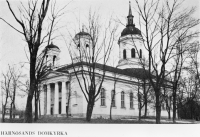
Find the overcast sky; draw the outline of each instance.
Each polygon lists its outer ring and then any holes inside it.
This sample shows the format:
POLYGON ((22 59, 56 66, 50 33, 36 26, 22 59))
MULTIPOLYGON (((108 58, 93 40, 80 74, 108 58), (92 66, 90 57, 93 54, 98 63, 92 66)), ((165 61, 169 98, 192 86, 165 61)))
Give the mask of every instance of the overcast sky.
MULTIPOLYGON (((77 32, 79 31, 79 26, 82 26, 86 19, 90 8, 94 11, 98 11, 98 13, 102 22, 106 22, 112 14, 112 18, 118 18, 126 25, 126 17, 128 14, 129 0, 71 0, 73 1, 65 0, 57 0, 57 7, 59 8, 68 3, 69 3, 65 10, 66 10, 66 14, 61 18, 59 25, 64 26, 60 32, 68 34, 69 32, 74 35, 75 35, 74 31, 77 32)), ((26 56, 25 51, 26 50, 28 55, 27 43, 23 41, 24 37, 20 34, 11 28, 6 24, 0 20, 0 40, 1 48, 0 52, 1 56, 0 58, 1 66, 1 71, 5 71, 7 68, 7 64, 17 64, 21 63, 28 62, 28 60, 26 56)), ((8 7, 5 0, 0 0, 0 17, 2 17, 9 22, 14 26, 21 29, 14 19, 11 13, 8 9, 8 7)), ((58 38, 58 39, 53 41, 55 45, 56 45, 61 49, 61 53, 60 58, 61 58, 60 63, 62 65, 70 62, 69 56, 67 56, 68 52, 67 53, 67 48, 62 38, 58 38)), ((197 11, 194 16, 199 17, 200 13, 199 6, 199 0, 185 0, 185 5, 184 3, 183 8, 189 6, 197 6, 197 11)), ((19 10, 17 9, 21 1, 15 0, 10 0, 11 5, 19 18, 19 10)), ((138 17, 137 13, 134 9, 135 5, 133 0, 131 4, 134 17, 134 21, 137 28, 138 22, 138 17)), ((118 55, 118 49, 119 47, 116 41, 115 46, 116 57, 118 55)), ((124 25, 120 25, 118 31, 119 35, 124 28, 124 25)), ((28 72, 28 66, 26 66, 23 71, 26 73, 28 72)), ((71 41, 67 36, 66 41, 71 41)), ((26 0, 20 0, 25 4, 26 0)))

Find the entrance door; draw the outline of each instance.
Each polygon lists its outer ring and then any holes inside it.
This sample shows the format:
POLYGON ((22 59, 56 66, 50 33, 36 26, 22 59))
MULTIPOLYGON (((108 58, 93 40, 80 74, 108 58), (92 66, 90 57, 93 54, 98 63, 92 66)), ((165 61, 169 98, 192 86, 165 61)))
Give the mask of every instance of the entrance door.
POLYGON ((53 115, 53 107, 51 107, 51 115, 53 115))
POLYGON ((61 114, 61 101, 59 101, 59 114, 61 114))

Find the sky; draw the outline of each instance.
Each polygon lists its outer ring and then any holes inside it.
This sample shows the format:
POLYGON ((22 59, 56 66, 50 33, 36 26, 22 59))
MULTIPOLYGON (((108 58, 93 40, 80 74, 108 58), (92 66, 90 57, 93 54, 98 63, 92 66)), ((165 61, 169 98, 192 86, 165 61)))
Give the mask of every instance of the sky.
MULTIPOLYGON (((69 5, 65 9, 65 13, 59 21, 59 26, 62 26, 62 29, 59 30, 58 34, 62 33, 65 37, 65 39, 69 43, 71 40, 68 33, 74 35, 78 33, 83 23, 85 23, 90 9, 97 12, 100 16, 101 23, 108 21, 111 16, 115 19, 119 19, 124 24, 126 24, 126 17, 128 14, 129 0, 57 0, 56 3, 57 8, 60 8, 67 4, 69 5)), ((27 58, 28 54, 28 50, 26 42, 24 41, 24 37, 6 24, 0 20, 0 46, 1 44, 0 53, 0 58, 1 72, 6 72, 8 64, 13 65, 11 64, 16 64, 16 68, 19 63, 24 63, 26 64, 22 71, 26 74, 28 74, 29 67, 28 66, 28 60, 27 58)), ((68 55, 67 47, 62 37, 58 38, 52 42, 59 47, 61 51, 60 56, 60 65, 62 65, 70 63, 70 58, 68 55)), ((0 0, 0 16, 17 28, 21 27, 17 24, 8 8, 7 4, 6 4, 5 0, 0 0)), ((199 5, 199 0, 185 0, 183 7, 197 6, 197 10, 194 16, 198 18, 200 14, 199 5)), ((18 8, 20 4, 20 0, 10 0, 11 6, 19 17, 20 14, 18 8)), ((133 9, 137 7, 133 4, 135 4, 133 0, 131 0, 132 11, 134 16, 134 22, 138 27, 138 13, 133 9)), ((114 45, 114 57, 112 58, 118 57, 118 47, 117 40, 114 45)), ((119 25, 118 32, 117 31, 119 37, 121 32, 124 28, 124 25, 119 25)), ((26 0, 21 0, 22 3, 26 4, 26 0)), ((24 107, 25 101, 20 105, 24 107)), ((43 46, 40 51, 45 47, 43 46)))

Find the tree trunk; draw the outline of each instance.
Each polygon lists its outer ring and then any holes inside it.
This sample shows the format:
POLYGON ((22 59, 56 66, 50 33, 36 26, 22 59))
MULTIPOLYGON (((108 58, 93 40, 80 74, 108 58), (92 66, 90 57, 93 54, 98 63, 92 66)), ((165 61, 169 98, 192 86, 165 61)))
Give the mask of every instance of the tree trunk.
POLYGON ((94 100, 93 99, 89 99, 89 101, 87 105, 87 110, 86 119, 89 123, 90 122, 93 110, 94 104, 94 100))
POLYGON ((111 100, 110 111, 110 120, 112 120, 112 102, 111 100))
POLYGON ((168 114, 168 119, 171 119, 171 115, 170 112, 171 114, 171 109, 169 107, 168 114))
POLYGON ((13 111, 12 109, 13 113, 12 111, 13 115, 13 118, 15 118, 15 111, 16 113, 15 106, 15 101, 16 91, 17 85, 15 80, 14 89, 12 102, 13 104, 13 111))
POLYGON ((156 124, 160 124, 161 114, 161 110, 160 99, 160 95, 159 91, 160 93, 159 89, 157 92, 156 90, 156 124))
POLYGON ((41 117, 41 108, 40 103, 40 99, 38 100, 39 106, 39 117, 41 117))
POLYGON ((28 95, 26 107, 24 119, 25 124, 26 123, 32 123, 32 97, 33 99, 32 95, 28 95))
MULTIPOLYGON (((113 96, 111 98, 110 111, 110 120, 112 120, 112 112, 113 102, 115 95, 115 91, 114 89, 113 96)), ((114 88, 115 90, 115 85, 114 88)))
POLYGON ((145 108, 144 117, 147 117, 147 95, 145 95, 144 98, 144 106, 145 108))
POLYGON ((37 94, 39 93, 35 93, 35 115, 34 120, 35 121, 39 120, 38 119, 38 106, 37 95, 36 94, 37 94))
POLYGON ((13 103, 13 112, 14 110, 13 115, 14 120, 15 119, 15 115, 16 111, 15 103, 13 103))
POLYGON ((38 107, 39 93, 38 86, 37 84, 35 91, 35 116, 34 121, 37 121, 38 119, 38 107))
POLYGON ((176 121, 176 92, 173 91, 173 123, 177 122, 176 121))
POLYGON ((148 116, 147 115, 147 96, 146 85, 146 81, 144 79, 144 87, 143 85, 144 93, 144 108, 145 106, 144 117, 148 116))
POLYGON ((171 113, 170 115, 171 111, 171 100, 170 98, 170 102, 168 98, 167 99, 165 99, 166 106, 166 110, 168 114, 168 119, 171 119, 171 113))
POLYGON ((6 105, 3 105, 2 114, 2 123, 5 122, 5 117, 6 105))
POLYGON ((34 58, 34 55, 30 55, 31 59, 30 57, 30 88, 28 94, 27 101, 26 105, 25 114, 24 122, 27 123, 32 123, 32 105, 33 93, 34 95, 36 81, 35 80, 35 69, 36 59, 37 53, 34 58))
POLYGON ((141 120, 141 108, 142 110, 141 103, 141 95, 139 91, 139 84, 138 86, 138 94, 137 92, 138 98, 138 102, 139 116, 139 120, 141 120))
POLYGON ((66 111, 67 117, 68 119, 69 115, 69 107, 71 96, 71 75, 69 79, 70 80, 68 88, 69 88, 69 91, 67 103, 68 107, 66 111))
POLYGON ((13 111, 12 112, 13 108, 13 103, 11 101, 10 108, 10 119, 12 119, 12 115, 13 111))
POLYGON ((2 112, 3 110, 2 117, 2 122, 5 122, 5 116, 7 103, 8 97, 8 91, 6 91, 6 95, 5 104, 2 103, 2 112))
POLYGON ((139 102, 139 122, 141 119, 141 104, 139 102))

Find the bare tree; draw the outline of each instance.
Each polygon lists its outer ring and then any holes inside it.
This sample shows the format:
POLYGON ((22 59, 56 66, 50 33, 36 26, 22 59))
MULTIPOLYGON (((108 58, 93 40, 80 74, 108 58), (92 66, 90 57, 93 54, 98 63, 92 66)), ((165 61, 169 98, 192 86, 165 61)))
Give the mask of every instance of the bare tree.
MULTIPOLYGON (((57 2, 52 2, 51 9, 51 15, 48 20, 47 18, 50 5, 50 0, 44 0, 40 1, 36 0, 29 0, 27 5, 24 5, 22 2, 20 8, 19 6, 20 17, 17 16, 15 11, 12 8, 10 2, 7 0, 6 1, 9 9, 11 13, 16 21, 21 27, 21 29, 19 29, 12 25, 12 23, 7 22, 5 19, 1 18, 0 19, 4 21, 6 23, 12 28, 24 36, 25 40, 27 43, 29 51, 30 74, 30 89, 28 94, 26 108, 25 113, 25 117, 24 122, 28 123, 32 122, 32 101, 34 94, 36 86, 36 80, 35 75, 36 77, 36 72, 35 67, 36 69, 36 63, 38 52, 40 46, 47 41, 48 44, 49 42, 52 34, 51 33, 56 24, 58 24, 54 21, 63 14, 60 13, 63 8, 60 10, 56 10, 55 6, 57 2), (46 33, 45 31, 44 22, 50 22, 50 27, 48 27, 46 33)), ((64 8, 66 7, 65 5, 64 8)))
POLYGON ((140 24, 140 28, 144 28, 144 33, 142 33, 145 48, 148 53, 148 72, 149 80, 154 91, 156 99, 156 123, 160 123, 161 111, 161 100, 160 95, 161 97, 162 92, 161 88, 165 79, 168 74, 166 74, 166 69, 170 59, 174 56, 173 51, 176 50, 176 45, 180 44, 180 40, 182 41, 188 38, 196 36, 199 32, 193 32, 190 30, 199 24, 199 20, 191 17, 194 12, 194 8, 188 9, 184 9, 184 12, 180 12, 180 7, 182 3, 176 0, 170 1, 168 0, 162 3, 153 0, 149 1, 144 0, 142 4, 139 4, 138 0, 135 0, 137 7, 140 18, 141 16, 140 24))
POLYGON ((17 93, 17 89, 19 89, 18 87, 20 84, 20 78, 23 78, 25 75, 22 74, 22 71, 19 71, 23 68, 23 64, 17 71, 17 68, 13 66, 11 68, 9 65, 9 72, 12 77, 11 82, 11 88, 9 93, 10 101, 11 99, 10 108, 10 119, 15 118, 15 114, 16 110, 15 102, 17 93))
POLYGON ((144 117, 148 116, 147 115, 147 108, 149 103, 152 103, 150 99, 150 97, 151 87, 149 83, 146 83, 149 81, 145 78, 137 78, 138 82, 136 88, 137 86, 137 94, 138 104, 139 114, 139 118, 137 119, 141 120, 142 112, 141 114, 143 107, 145 107, 144 110, 144 117))
POLYGON ((187 118, 193 119, 197 118, 199 114, 196 114, 196 109, 198 110, 197 106, 194 106, 196 103, 197 105, 200 97, 200 85, 196 86, 198 81, 196 79, 192 73, 191 75, 190 75, 186 78, 182 79, 181 88, 183 93, 182 97, 183 98, 179 97, 179 103, 178 101, 179 105, 178 109, 179 111, 179 115, 180 115, 184 116, 180 113, 180 110, 186 114, 184 115, 188 117, 187 118))
POLYGON ((107 27, 105 27, 105 31, 101 28, 100 23, 99 17, 96 13, 92 13, 90 10, 89 15, 88 24, 86 24, 84 29, 89 33, 84 32, 84 30, 78 34, 77 34, 68 48, 69 50, 70 58, 71 56, 73 70, 77 79, 78 83, 83 94, 87 102, 87 109, 86 120, 89 121, 91 120, 94 104, 97 99, 102 87, 102 85, 104 81, 106 70, 106 65, 109 59, 109 57, 115 38, 117 27, 117 26, 112 24, 110 19, 107 27), (101 72, 96 72, 99 68, 101 72), (97 63, 99 62, 103 63, 101 64, 97 63), (81 79, 83 81, 83 85, 81 81, 81 79), (102 38, 101 42, 100 38, 102 38))
MULTIPOLYGON (((39 110, 39 113, 40 111, 41 110, 37 108, 39 107, 40 108, 40 102, 39 102, 41 91, 41 81, 42 77, 49 69, 46 65, 46 63, 44 63, 44 60, 48 51, 48 50, 46 47, 41 54, 37 57, 37 61, 35 71, 36 71, 35 80, 36 81, 35 88, 34 96, 35 102, 35 114, 34 121, 37 121, 38 119, 38 110, 39 110)), ((51 25, 53 26, 53 24, 54 20, 51 25)), ((49 46, 49 42, 48 40, 48 44, 49 46)), ((52 31, 52 30, 53 29, 49 30, 52 31)))
POLYGON ((111 92, 111 97, 110 110, 110 120, 112 120, 112 108, 115 107, 116 103, 115 105, 115 98, 117 93, 116 92, 116 85, 118 80, 117 75, 118 74, 114 73, 114 81, 113 90, 111 92))
POLYGON ((1 86, 2 98, 4 99, 3 95, 5 94, 5 101, 2 100, 2 122, 5 122, 5 115, 7 107, 7 105, 9 97, 9 93, 11 89, 11 84, 12 76, 8 70, 6 73, 2 73, 3 79, 1 82, 1 86))
MULTIPOLYGON (((182 71, 185 67, 187 64, 187 60, 190 56, 189 52, 187 52, 191 50, 193 44, 189 44, 189 40, 190 42, 192 37, 184 37, 180 36, 179 38, 178 36, 179 41, 177 45, 175 45, 175 56, 173 56, 173 60, 171 64, 172 64, 172 69, 170 73, 170 81, 172 81, 172 90, 173 108, 173 121, 175 124, 177 109, 177 94, 179 86, 179 81, 181 77, 182 71)), ((181 30, 179 31, 185 31, 183 30, 185 29, 181 30)), ((187 34, 187 32, 184 33, 187 34)))
POLYGON ((199 60, 200 48, 199 41, 195 41, 195 42, 191 44, 190 53, 190 59, 191 59, 189 64, 191 65, 188 67, 188 69, 190 72, 190 73, 195 75, 196 82, 197 82, 196 84, 200 85, 200 74, 199 70, 200 64, 199 66, 200 62, 199 60))

